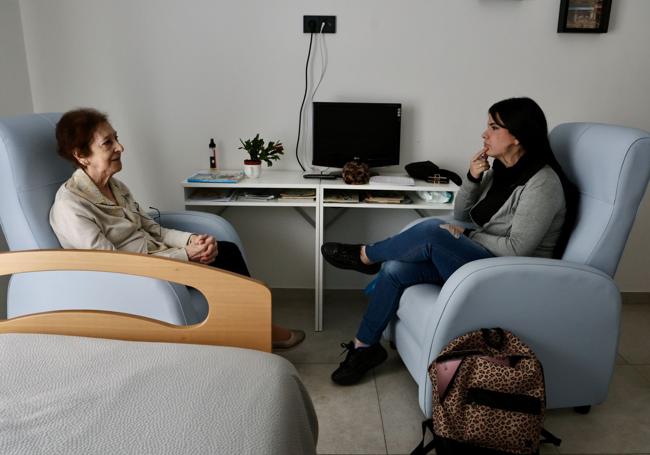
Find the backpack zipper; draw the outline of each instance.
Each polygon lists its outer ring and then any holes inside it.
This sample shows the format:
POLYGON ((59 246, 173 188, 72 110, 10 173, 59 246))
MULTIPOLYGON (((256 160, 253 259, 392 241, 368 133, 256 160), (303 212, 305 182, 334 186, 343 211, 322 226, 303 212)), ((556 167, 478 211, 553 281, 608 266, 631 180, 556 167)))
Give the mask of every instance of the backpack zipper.
POLYGON ((507 411, 518 412, 535 415, 540 415, 542 412, 542 403, 540 399, 526 395, 506 393, 476 388, 471 388, 467 390, 465 398, 465 404, 474 405, 481 405, 507 411))

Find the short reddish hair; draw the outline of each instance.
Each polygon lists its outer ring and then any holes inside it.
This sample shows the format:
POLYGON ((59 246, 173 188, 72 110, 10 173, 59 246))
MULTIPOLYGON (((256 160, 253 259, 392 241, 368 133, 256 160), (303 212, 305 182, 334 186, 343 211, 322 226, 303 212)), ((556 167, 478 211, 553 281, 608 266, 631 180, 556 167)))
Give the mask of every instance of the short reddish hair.
POLYGON ((108 122, 108 115, 91 108, 81 108, 66 112, 57 123, 56 128, 56 136, 58 147, 57 151, 60 156, 74 163, 78 167, 82 166, 75 157, 73 152, 77 151, 82 157, 86 157, 91 154, 90 147, 94 134, 98 126, 108 122))

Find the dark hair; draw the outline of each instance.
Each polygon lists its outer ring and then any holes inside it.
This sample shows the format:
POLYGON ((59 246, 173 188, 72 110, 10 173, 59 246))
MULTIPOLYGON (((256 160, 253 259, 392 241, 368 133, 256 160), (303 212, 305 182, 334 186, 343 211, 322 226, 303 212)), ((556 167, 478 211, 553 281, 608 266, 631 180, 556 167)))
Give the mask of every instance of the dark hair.
POLYGON ((529 98, 511 98, 494 103, 490 108, 489 112, 495 123, 502 127, 507 129, 519 142, 526 152, 535 154, 536 158, 541 159, 550 165, 549 158, 553 156, 548 138, 548 131, 547 122, 544 113, 537 103, 529 98))
POLYGON ((535 101, 526 97, 504 99, 490 106, 489 112, 495 123, 505 128, 518 140, 525 152, 533 154, 534 158, 551 167, 558 176, 562 184, 566 207, 566 213, 563 228, 554 251, 554 257, 561 257, 567 244, 576 220, 579 194, 576 187, 566 176, 552 151, 549 140, 547 122, 543 111, 535 101))
POLYGON ((73 152, 77 151, 83 158, 91 154, 90 147, 94 133, 99 125, 109 122, 106 114, 91 108, 81 108, 66 112, 57 123, 56 128, 56 136, 58 147, 57 151, 60 156, 74 163, 78 167, 82 166, 75 157, 73 152))

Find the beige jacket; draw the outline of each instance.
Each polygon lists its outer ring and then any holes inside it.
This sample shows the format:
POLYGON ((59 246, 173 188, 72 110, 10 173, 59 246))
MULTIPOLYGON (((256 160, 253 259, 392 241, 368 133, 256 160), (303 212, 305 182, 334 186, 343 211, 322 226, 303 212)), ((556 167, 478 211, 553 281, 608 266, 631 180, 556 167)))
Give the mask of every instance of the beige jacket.
POLYGON ((63 248, 84 249, 117 250, 158 255, 188 261, 185 249, 191 233, 163 228, 138 206, 126 185, 114 178, 110 179, 109 184, 118 203, 117 205, 104 196, 83 170, 77 169, 71 177, 57 192, 54 203, 50 211, 50 223, 63 248))

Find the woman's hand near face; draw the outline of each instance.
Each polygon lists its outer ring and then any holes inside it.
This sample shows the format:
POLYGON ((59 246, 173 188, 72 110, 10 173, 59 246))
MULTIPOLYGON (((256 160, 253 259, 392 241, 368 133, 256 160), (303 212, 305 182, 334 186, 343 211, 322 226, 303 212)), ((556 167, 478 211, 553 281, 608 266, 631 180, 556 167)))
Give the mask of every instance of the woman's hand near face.
POLYGON ((491 167, 487 160, 486 148, 484 147, 476 153, 472 158, 470 162, 470 167, 469 171, 471 176, 475 179, 480 179, 483 172, 487 171, 491 167))

